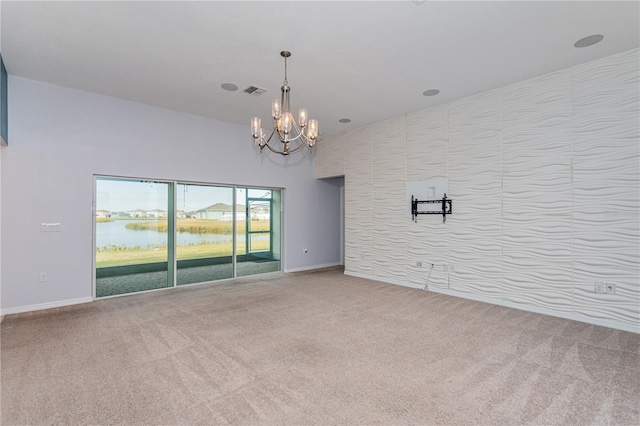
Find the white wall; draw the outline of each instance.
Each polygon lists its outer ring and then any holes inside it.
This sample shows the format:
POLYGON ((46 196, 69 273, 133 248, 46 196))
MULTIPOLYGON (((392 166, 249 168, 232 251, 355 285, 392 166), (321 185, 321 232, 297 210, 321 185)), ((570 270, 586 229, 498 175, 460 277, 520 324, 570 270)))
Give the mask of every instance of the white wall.
POLYGON ((473 96, 346 133, 325 142, 317 157, 316 177, 346 175, 346 273, 421 288, 428 280, 429 290, 640 332, 640 55, 637 49, 473 96), (453 199, 453 213, 443 225, 441 216, 419 216, 416 224, 405 218, 405 190, 407 181, 419 181, 438 176, 449 178, 449 197, 453 199), (594 281, 615 283, 616 295, 594 294, 594 281), (453 265, 453 272, 415 268, 416 261, 453 265))
POLYGON ((338 186, 313 179, 314 161, 310 153, 286 158, 272 154, 261 154, 255 149, 247 126, 241 126, 47 84, 9 75, 11 145, 3 149, 1 164, 2 230, 1 289, 3 313, 87 301, 92 295, 92 201, 94 174, 285 188, 285 243, 283 261, 285 270, 296 270, 340 263, 340 195, 338 186), (62 222, 62 233, 40 233, 40 222, 62 222), (48 283, 39 283, 39 271, 48 272, 48 283))

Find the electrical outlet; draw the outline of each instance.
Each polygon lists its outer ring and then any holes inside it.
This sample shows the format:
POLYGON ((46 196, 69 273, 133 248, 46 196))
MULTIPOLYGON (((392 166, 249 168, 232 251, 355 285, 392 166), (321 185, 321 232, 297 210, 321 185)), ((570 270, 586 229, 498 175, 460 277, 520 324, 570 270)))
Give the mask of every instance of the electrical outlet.
POLYGON ((446 272, 453 272, 454 270, 453 265, 443 265, 443 271, 446 272))
POLYGON ((419 261, 416 261, 416 265, 414 266, 419 267, 423 267, 423 262, 419 261))
POLYGON ((600 294, 608 292, 606 290, 606 288, 605 283, 600 281, 595 281, 594 284, 594 292, 600 294))
POLYGON ((609 283, 605 283, 606 289, 606 293, 609 294, 616 294, 615 284, 609 283))
POLYGON ((39 277, 39 281, 42 282, 46 282, 48 279, 47 273, 45 272, 40 272, 39 277))

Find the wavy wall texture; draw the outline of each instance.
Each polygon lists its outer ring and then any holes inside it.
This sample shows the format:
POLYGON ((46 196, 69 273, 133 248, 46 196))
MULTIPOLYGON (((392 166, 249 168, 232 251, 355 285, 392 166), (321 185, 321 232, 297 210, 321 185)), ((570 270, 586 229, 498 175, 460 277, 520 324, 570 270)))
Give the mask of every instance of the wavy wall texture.
MULTIPOLYGON (((406 147, 407 181, 422 181, 432 177, 446 177, 448 173, 448 109, 447 104, 408 115, 406 125, 406 147)), ((449 264, 448 250, 449 246, 449 237, 448 224, 443 224, 440 216, 420 216, 416 223, 408 222, 406 254, 411 267, 407 269, 408 280, 411 284, 433 288, 447 288, 449 283, 448 276, 441 268, 430 269, 428 264, 440 265, 449 264), (424 267, 416 267, 416 262, 423 262, 424 267)))
POLYGON ((344 176, 345 172, 345 153, 344 134, 332 137, 324 138, 316 144, 316 170, 315 168, 316 178, 324 178, 340 176, 344 176))
POLYGON ((636 50, 579 66, 574 69, 574 118, 573 122, 574 148, 573 166, 574 208, 573 240, 574 248, 574 309, 577 314, 592 318, 612 317, 619 321, 640 323, 640 280, 638 276, 640 265, 640 147, 639 138, 640 118, 640 73, 638 66, 640 56, 636 50), (616 295, 592 297, 593 281, 616 283, 616 295))
POLYGON ((373 218, 373 173, 372 164, 373 158, 371 132, 370 128, 365 128, 345 133, 345 169, 356 172, 345 173, 345 271, 360 274, 373 275, 373 231, 374 227, 373 218))
MULTIPOLYGON (((636 49, 373 125, 344 135, 346 271, 362 274, 388 281, 446 290, 530 309, 540 309, 591 322, 611 324, 640 332, 640 53, 636 49), (447 177, 454 210, 444 225, 440 216, 419 216, 416 224, 406 217, 405 195, 407 181, 419 181, 438 176, 447 177), (616 284, 616 294, 595 294, 594 281, 616 284), (417 261, 437 264, 436 270, 415 267, 417 261), (440 265, 453 264, 454 272, 444 272, 440 265)), ((334 151, 318 157, 318 162, 330 161, 335 164, 319 165, 320 175, 331 176, 341 168, 334 139, 326 147, 334 151)))
POLYGON ((400 117, 372 125, 373 178, 373 202, 374 272, 375 276, 390 278, 396 280, 406 280, 410 263, 406 254, 408 221, 405 216, 406 170, 406 117, 400 117))
POLYGON ((500 124, 500 90, 496 90, 456 101, 449 105, 449 192, 454 204, 454 213, 447 220, 449 224, 449 262, 454 265, 455 272, 449 275, 449 288, 457 291, 495 297, 500 295, 501 271, 500 267, 502 254, 500 244, 501 227, 500 124))
POLYGON ((572 219, 572 196, 571 173, 572 149, 572 125, 571 70, 564 70, 502 88, 502 125, 503 233, 502 237, 503 257, 503 298, 513 303, 542 307, 563 312, 572 312, 572 243, 571 239, 572 219))
POLYGON ((422 181, 435 176, 447 176, 448 158, 448 109, 447 104, 407 115, 406 128, 406 176, 408 181, 422 181))

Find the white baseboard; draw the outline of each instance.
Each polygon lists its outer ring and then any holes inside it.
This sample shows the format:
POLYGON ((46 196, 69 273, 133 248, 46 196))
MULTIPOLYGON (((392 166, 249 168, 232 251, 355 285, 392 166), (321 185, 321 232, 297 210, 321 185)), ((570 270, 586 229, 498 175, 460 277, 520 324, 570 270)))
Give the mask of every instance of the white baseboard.
POLYGON ((55 308, 73 305, 93 302, 93 298, 89 297, 83 297, 85 298, 80 298, 44 303, 40 304, 28 305, 11 308, 5 308, 0 310, 0 313, 2 316, 7 315, 21 313, 34 311, 46 309, 55 308))
POLYGON ((294 272, 298 272, 312 270, 326 268, 330 267, 343 266, 342 263, 338 262, 336 263, 331 263, 318 265, 314 265, 305 267, 286 269, 283 271, 286 273, 294 272))
MULTIPOLYGON (((593 318, 574 313, 561 312, 546 308, 517 304, 509 301, 482 296, 469 293, 464 293, 445 288, 429 287, 428 291, 452 296, 506 307, 531 312, 557 317, 620 330, 640 334, 640 327, 615 321, 593 318)), ((423 289, 423 286, 387 278, 345 271, 345 275, 353 276, 370 280, 419 289, 423 289)))

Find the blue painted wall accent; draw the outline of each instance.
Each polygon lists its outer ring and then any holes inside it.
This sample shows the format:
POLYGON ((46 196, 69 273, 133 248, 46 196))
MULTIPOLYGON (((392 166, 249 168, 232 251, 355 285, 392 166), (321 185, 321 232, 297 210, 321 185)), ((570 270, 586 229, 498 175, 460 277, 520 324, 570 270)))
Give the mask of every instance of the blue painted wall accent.
POLYGON ((8 106, 7 97, 7 86, 8 88, 7 79, 7 72, 0 53, 0 136, 2 140, 2 143, 7 144, 8 142, 8 115, 7 110, 8 106))

